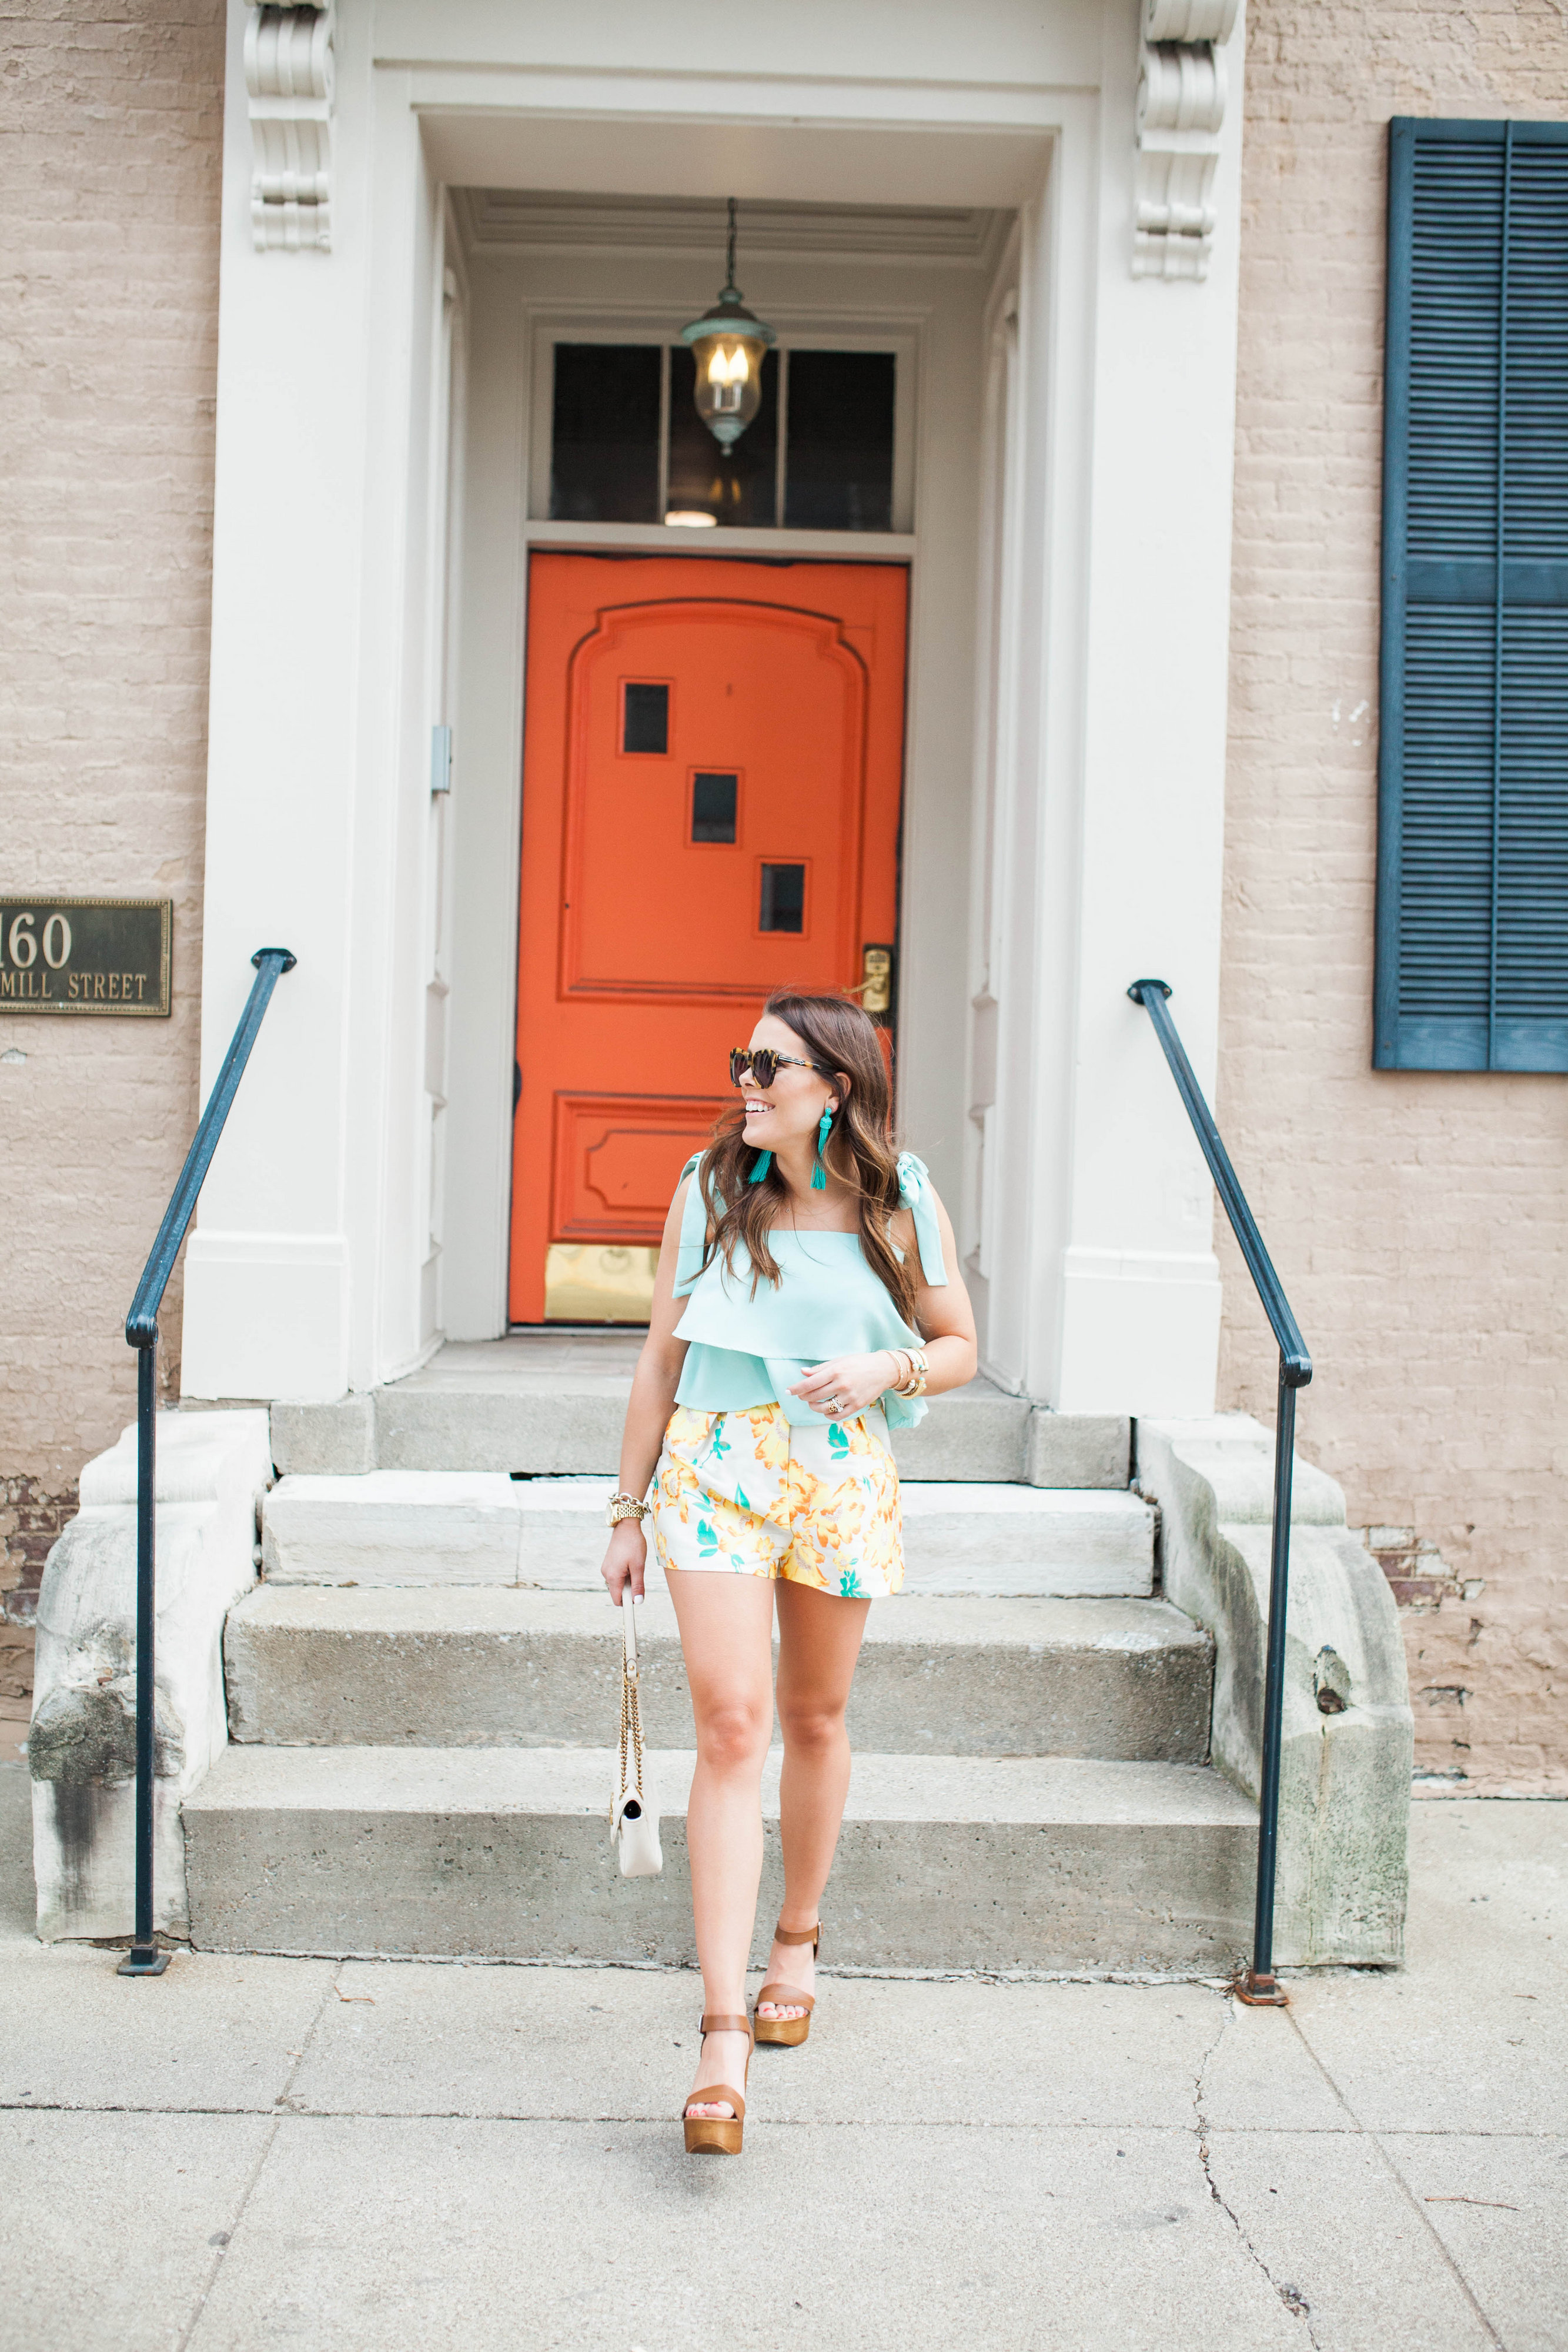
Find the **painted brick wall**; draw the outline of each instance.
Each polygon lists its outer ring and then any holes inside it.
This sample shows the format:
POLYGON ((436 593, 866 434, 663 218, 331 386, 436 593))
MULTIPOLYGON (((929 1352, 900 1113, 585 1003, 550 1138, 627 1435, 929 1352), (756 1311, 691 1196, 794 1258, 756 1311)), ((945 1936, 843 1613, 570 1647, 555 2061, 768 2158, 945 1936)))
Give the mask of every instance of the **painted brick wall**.
MULTIPOLYGON (((1302 1405, 1302 1448, 1337 1476, 1403 1594, 1419 1765, 1479 1790, 1568 1789, 1568 1079, 1377 1073, 1371 1070, 1385 123, 1394 113, 1563 119, 1568 112, 1568 8, 1562 0, 1498 0, 1496 5, 1249 0, 1220 1115, 1319 1366, 1302 1405)), ((1273 1352, 1227 1234, 1222 1402, 1273 1418, 1273 1352)))
MULTIPOLYGON (((221 0, 11 1, 0 64, 0 275, 6 327, 0 338, 0 536, 8 555, 0 589, 0 740, 5 755, 0 888, 168 896, 174 899, 173 1015, 166 1022, 0 1016, 0 1151, 5 1209, 0 1278, 0 1612, 26 1617, 48 1540, 72 1512, 81 1462, 110 1442, 134 1412, 134 1363, 120 1329, 135 1282, 194 1118, 224 49, 221 0)), ((164 1316, 163 1386, 173 1388, 180 1335, 177 1280, 164 1316)))

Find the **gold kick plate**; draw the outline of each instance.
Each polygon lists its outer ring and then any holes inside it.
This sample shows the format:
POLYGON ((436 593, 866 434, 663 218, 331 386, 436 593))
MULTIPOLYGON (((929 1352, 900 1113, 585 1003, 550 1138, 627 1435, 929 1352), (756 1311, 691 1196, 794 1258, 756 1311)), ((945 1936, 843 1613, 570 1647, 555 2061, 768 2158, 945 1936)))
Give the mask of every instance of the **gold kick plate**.
POLYGON ((659 1253, 657 1247, 551 1244, 547 1251, 545 1320, 583 1323, 648 1323, 659 1253))

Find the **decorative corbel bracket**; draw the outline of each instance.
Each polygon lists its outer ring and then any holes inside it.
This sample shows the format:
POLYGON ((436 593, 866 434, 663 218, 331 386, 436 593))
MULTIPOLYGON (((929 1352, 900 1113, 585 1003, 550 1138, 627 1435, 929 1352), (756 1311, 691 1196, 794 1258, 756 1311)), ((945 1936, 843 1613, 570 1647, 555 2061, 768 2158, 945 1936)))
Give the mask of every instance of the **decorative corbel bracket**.
POLYGON ((248 0, 252 12, 246 29, 245 67, 252 138, 252 226, 256 250, 329 249, 330 241, 330 185, 334 4, 277 6, 248 0))
POLYGON ((1222 47, 1234 28, 1239 0, 1142 0, 1143 47, 1137 103, 1133 276, 1196 280, 1207 278, 1216 220, 1211 194, 1228 91, 1222 47))

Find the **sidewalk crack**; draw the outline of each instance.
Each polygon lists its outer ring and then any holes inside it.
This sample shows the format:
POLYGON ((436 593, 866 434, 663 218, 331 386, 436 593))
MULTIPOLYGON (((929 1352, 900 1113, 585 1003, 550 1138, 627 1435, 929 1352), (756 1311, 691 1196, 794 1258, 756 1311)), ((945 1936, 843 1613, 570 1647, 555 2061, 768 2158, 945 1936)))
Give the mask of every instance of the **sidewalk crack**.
POLYGON ((1304 2031, 1299 2014, 1292 2009, 1289 2013, 1291 2026, 1308 2057, 1344 2113, 1354 2130, 1372 2146, 1383 2168, 1432 2244, 1493 2345, 1501 2347, 1502 2338, 1453 2253, 1387 2150, 1379 2133, 1364 2125, 1351 2105, 1349 2099, 1304 2031))
POLYGON ((186 2324, 175 2341, 174 2352, 186 2352, 220 2275, 228 2248, 238 2230, 259 2176, 269 2157, 280 2126, 281 2117, 270 2117, 260 2149, 245 2183, 227 2228, 216 2234, 216 2250, 206 2278, 195 2300, 186 2324))
POLYGON ((1312 2326, 1310 2303, 1298 2286, 1276 2278, 1268 2263, 1251 2240, 1238 2212, 1223 2194, 1212 2170, 1209 2143, 1209 2122, 1204 2105, 1205 2084, 1211 2064, 1235 2025, 1237 2011, 1234 1995, 1226 1998, 1220 2029, 1202 2059, 1195 2081, 1194 2099, 1198 2159, 1211 2200, 1229 2221, 1245 2253, 1291 2315, 1302 2321, 1307 2340, 1315 2352, 1322 2352, 1320 2339, 1312 2326))
POLYGON ((227 2228, 214 2234, 214 2257, 185 2325, 175 2341, 174 2352, 187 2352, 219 2278, 223 2265, 276 2141, 285 2116, 297 2112, 292 2105, 292 2088, 308 2052, 327 2005, 337 1995, 338 1982, 346 1963, 339 1961, 303 2035, 282 2091, 278 2094, 260 2149, 246 2180, 227 2228))

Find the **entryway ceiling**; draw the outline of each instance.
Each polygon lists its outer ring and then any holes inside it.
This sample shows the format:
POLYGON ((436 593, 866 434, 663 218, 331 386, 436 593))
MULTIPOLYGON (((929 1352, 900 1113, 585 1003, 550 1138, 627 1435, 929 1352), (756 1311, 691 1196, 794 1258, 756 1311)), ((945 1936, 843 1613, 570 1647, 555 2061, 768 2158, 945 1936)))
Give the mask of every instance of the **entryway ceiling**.
POLYGON ((448 111, 419 109, 431 173, 449 187, 529 194, 542 188, 632 197, 661 190, 672 205, 736 195, 749 203, 772 201, 807 211, 844 207, 857 213, 897 210, 897 199, 915 211, 1019 206, 1038 191, 1045 178, 1053 133, 1046 127, 716 121, 700 123, 650 115, 620 117, 448 111))

